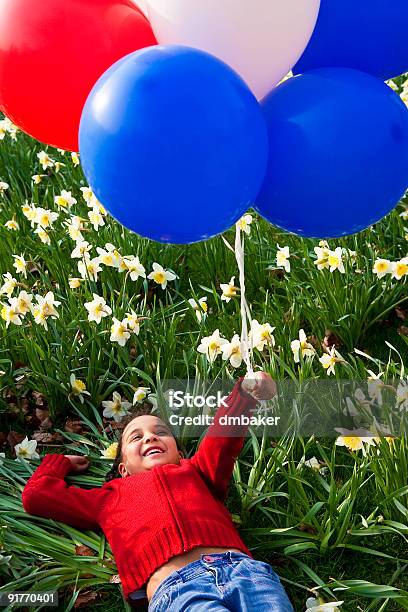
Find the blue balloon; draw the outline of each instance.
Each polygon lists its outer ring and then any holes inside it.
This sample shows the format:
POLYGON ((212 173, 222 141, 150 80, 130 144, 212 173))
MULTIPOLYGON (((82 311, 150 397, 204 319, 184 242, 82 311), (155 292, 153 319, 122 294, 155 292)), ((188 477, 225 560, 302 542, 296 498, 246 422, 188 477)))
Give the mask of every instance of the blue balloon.
POLYGON ((320 12, 314 33, 303 55, 293 70, 295 74, 322 67, 347 67, 365 71, 384 80, 397 76, 408 71, 408 0, 321 0, 320 12))
POLYGON ((285 230, 306 237, 321 238, 340 237, 361 231, 389 213, 402 197, 408 185, 408 110, 397 94, 381 81, 365 73, 349 69, 334 68, 316 70, 291 78, 272 91, 262 102, 269 133, 269 160, 264 183, 255 205, 260 214, 273 224, 285 230))
POLYGON ((80 156, 83 170, 95 195, 112 215, 123 225, 141 235, 163 243, 191 243, 213 237, 233 225, 250 206, 260 189, 267 165, 267 130, 260 106, 246 84, 229 66, 213 56, 197 49, 174 45, 148 47, 122 58, 105 72, 91 91, 82 114, 79 135, 80 156))

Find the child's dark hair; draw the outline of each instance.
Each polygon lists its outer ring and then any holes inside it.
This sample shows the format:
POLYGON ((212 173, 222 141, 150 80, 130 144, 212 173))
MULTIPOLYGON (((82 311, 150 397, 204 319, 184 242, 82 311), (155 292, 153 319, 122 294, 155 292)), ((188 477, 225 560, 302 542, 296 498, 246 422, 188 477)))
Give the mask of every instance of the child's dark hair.
MULTIPOLYGON (((152 411, 153 406, 150 404, 144 404, 144 405, 133 410, 121 420, 121 424, 123 424, 123 428, 121 431, 120 438, 118 442, 116 457, 111 468, 105 477, 106 483, 117 478, 121 478, 118 467, 122 460, 122 448, 123 432, 126 426, 135 418, 140 416, 151 415, 156 416, 162 420, 168 427, 172 431, 169 423, 158 414, 153 414, 152 411)), ((177 449, 184 453, 184 450, 175 436, 174 437, 177 445, 177 449)))

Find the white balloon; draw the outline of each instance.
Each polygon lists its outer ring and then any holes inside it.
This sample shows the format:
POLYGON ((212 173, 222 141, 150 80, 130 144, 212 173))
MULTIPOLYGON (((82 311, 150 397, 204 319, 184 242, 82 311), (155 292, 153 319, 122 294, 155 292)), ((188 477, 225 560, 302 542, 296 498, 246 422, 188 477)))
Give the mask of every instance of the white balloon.
POLYGON ((147 18, 148 15, 148 11, 147 0, 133 0, 133 1, 140 10, 144 13, 147 18))
POLYGON ((269 92, 290 70, 300 58, 310 39, 316 23, 320 6, 320 0, 145 0, 148 6, 148 16, 159 44, 180 44, 195 47, 211 53, 226 62, 241 75, 259 99, 269 92))

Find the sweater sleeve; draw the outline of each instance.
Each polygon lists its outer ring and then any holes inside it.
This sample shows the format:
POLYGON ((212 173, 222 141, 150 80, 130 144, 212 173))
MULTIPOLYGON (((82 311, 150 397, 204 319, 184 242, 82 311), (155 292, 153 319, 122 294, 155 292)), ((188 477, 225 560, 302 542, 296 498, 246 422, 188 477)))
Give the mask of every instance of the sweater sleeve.
POLYGON ((228 398, 218 408, 212 424, 207 431, 191 461, 210 488, 222 502, 226 499, 228 486, 236 460, 243 447, 245 435, 250 425, 232 424, 228 425, 220 423, 221 416, 238 417, 242 415, 250 416, 250 412, 256 405, 256 400, 245 394, 241 389, 242 376, 237 382, 228 398))
POLYGON ((55 454, 46 454, 41 463, 27 482, 22 494, 22 501, 25 511, 31 514, 60 521, 80 529, 93 530, 99 528, 98 519, 99 509, 108 493, 107 489, 100 488, 86 489, 66 484, 65 477, 71 469, 71 464, 68 458, 63 455, 55 454))

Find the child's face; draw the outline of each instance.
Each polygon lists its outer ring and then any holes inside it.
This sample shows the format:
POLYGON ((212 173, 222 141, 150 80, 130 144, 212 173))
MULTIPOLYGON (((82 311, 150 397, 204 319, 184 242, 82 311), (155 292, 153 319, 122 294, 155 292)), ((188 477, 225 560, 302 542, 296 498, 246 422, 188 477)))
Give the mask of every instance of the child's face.
POLYGON ((183 455, 177 448, 176 441, 167 425, 161 419, 156 416, 150 415, 144 415, 135 418, 125 426, 122 436, 122 461, 118 467, 119 473, 124 477, 148 470, 155 466, 169 463, 178 464, 183 455), (155 447, 159 452, 148 452, 155 447))

